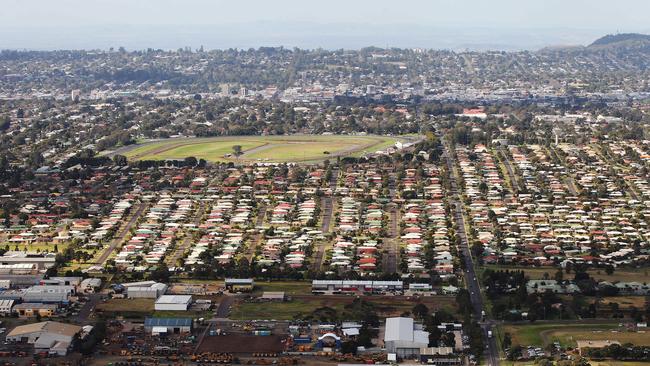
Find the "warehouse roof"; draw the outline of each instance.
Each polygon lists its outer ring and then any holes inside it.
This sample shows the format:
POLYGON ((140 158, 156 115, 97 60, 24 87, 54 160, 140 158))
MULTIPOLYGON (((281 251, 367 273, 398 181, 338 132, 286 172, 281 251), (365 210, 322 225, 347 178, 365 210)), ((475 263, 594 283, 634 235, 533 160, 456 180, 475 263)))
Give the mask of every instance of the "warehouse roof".
POLYGON ((164 327, 177 327, 192 326, 192 318, 145 318, 145 327, 155 327, 159 326, 164 327))
POLYGON ((283 300, 285 297, 285 292, 272 292, 264 291, 261 298, 263 299, 274 300, 283 300))
POLYGON ((413 341, 413 331, 414 321, 410 318, 397 317, 395 318, 390 318, 386 319, 386 327, 384 341, 413 341))
POLYGON ((156 300, 156 304, 186 304, 190 302, 191 302, 192 296, 190 295, 162 295, 156 300))
POLYGON ((15 300, 7 299, 5 300, 0 300, 0 307, 11 307, 13 305, 14 301, 15 300))
POLYGON ((254 280, 252 279, 244 279, 230 278, 226 278, 225 280, 225 284, 253 284, 254 280))
POLYGON ((72 337, 80 331, 81 327, 69 324, 61 323, 59 322, 48 321, 44 322, 36 323, 26 325, 18 326, 11 331, 6 337, 14 337, 40 332, 44 332, 51 333, 60 334, 72 337))

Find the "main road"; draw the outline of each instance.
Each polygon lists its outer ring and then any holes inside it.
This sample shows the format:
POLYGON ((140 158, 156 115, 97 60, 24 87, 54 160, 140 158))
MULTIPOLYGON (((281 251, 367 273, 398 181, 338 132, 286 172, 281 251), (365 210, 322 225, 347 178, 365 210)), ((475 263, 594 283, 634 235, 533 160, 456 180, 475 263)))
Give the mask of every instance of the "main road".
POLYGON ((472 255, 469 246, 463 212, 457 182, 461 180, 456 169, 455 156, 449 145, 445 144, 444 158, 446 156, 447 166, 449 172, 451 189, 449 193, 451 209, 458 228, 457 233, 460 240, 460 250, 463 254, 465 267, 465 279, 467 290, 469 291, 475 319, 480 322, 486 344, 485 357, 488 366, 495 366, 499 365, 499 352, 495 337, 489 335, 493 335, 493 321, 482 315, 486 311, 481 294, 481 288, 475 270, 472 255))

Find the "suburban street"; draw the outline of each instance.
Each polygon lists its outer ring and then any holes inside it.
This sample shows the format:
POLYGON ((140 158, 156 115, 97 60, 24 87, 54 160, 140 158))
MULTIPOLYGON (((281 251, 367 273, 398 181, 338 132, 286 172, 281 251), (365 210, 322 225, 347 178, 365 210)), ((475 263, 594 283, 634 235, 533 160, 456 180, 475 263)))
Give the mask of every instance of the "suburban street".
POLYGON ((250 263, 253 261, 257 248, 261 242, 263 237, 264 223, 267 209, 267 205, 264 203, 259 203, 257 214, 255 221, 255 225, 257 232, 251 237, 249 246, 246 250, 245 256, 250 263))
POLYGON ((385 256, 384 265, 384 273, 397 273, 398 267, 398 260, 400 252, 398 237, 398 210, 396 206, 391 204, 388 210, 389 214, 389 228, 388 237, 384 239, 386 243, 387 252, 385 256))
MULTIPOLYGON (((333 168, 328 187, 331 192, 332 193, 321 198, 321 230, 324 235, 330 232, 331 226, 335 205, 335 193, 338 180, 339 170, 338 168, 333 168)), ((313 271, 318 271, 321 269, 326 248, 326 241, 320 241, 314 249, 315 256, 311 266, 313 271)))
POLYGON ((460 178, 455 168, 456 162, 451 148, 445 143, 445 151, 444 155, 447 159, 447 166, 450 173, 450 177, 451 191, 449 195, 455 221, 457 225, 458 229, 457 233, 460 239, 460 249, 464 258, 466 271, 465 278, 467 289, 470 293, 470 298, 473 308, 475 319, 481 322, 481 326, 483 330, 484 340, 487 346, 485 354, 487 365, 491 366, 495 366, 499 364, 499 353, 495 337, 489 337, 487 332, 492 332, 493 322, 486 316, 485 320, 482 319, 482 313, 485 309, 481 293, 481 288, 475 271, 474 264, 467 237, 465 222, 462 209, 463 211, 458 189, 458 182, 460 178))
POLYGON ((517 181, 515 172, 512 166, 505 149, 502 147, 500 147, 499 150, 503 162, 506 168, 509 180, 511 182, 511 186, 514 194, 518 192, 520 187, 518 181, 517 181))
MULTIPOLYGON (((176 249, 173 254, 167 257, 166 263, 169 267, 173 267, 177 265, 178 260, 182 258, 185 252, 189 249, 192 242, 193 236, 191 232, 186 232, 182 242, 176 249)), ((203 216, 205 212, 206 206, 205 202, 200 202, 199 206, 194 214, 195 216, 193 223, 197 228, 201 223, 203 216)))
POLYGON ((267 2, 169 1, 4 1, 0 61, 0 288, 0 366, 67 364, 95 366, 223 365, 560 366, 650 366, 650 29, 647 25, 650 1, 529 2, 491 1, 379 1, 286 2, 285 6, 267 2))
POLYGON ((104 266, 106 262, 115 249, 124 239, 129 232, 131 228, 141 216, 145 210, 148 205, 145 203, 139 203, 136 211, 132 215, 128 222, 124 226, 119 229, 117 234, 111 241, 108 248, 104 251, 100 257, 95 263, 100 266, 104 266))

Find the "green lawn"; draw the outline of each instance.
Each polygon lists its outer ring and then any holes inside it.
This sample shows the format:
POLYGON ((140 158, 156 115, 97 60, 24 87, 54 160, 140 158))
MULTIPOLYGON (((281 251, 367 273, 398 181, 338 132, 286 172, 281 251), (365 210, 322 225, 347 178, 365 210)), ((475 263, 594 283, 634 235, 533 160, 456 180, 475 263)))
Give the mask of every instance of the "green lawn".
MULTIPOLYGON (((57 248, 59 253, 64 251, 69 245, 69 243, 61 243, 57 244, 42 242, 37 242, 29 244, 18 244, 18 251, 41 252, 45 251, 50 252, 54 252, 55 245, 57 248)), ((4 242, 0 243, 0 247, 4 248, 8 245, 10 250, 14 250, 16 246, 16 243, 4 242)))
POLYGON ((233 154, 233 145, 240 145, 244 151, 264 145, 264 141, 254 140, 216 140, 212 141, 204 139, 189 140, 188 139, 177 141, 165 141, 148 144, 130 151, 125 154, 128 158, 132 158, 144 160, 155 160, 176 159, 188 157, 192 156, 198 159, 202 158, 207 160, 214 161, 224 160, 225 154, 233 154))
POLYGON ((348 149, 354 149, 363 145, 365 141, 345 139, 340 141, 315 141, 293 142, 282 144, 272 144, 255 152, 249 154, 245 154, 243 158, 250 159, 267 159, 280 161, 291 160, 305 160, 322 158, 325 159, 330 154, 348 149))
POLYGON ((172 139, 143 144, 137 147, 125 147, 122 153, 119 148, 115 153, 121 153, 131 159, 153 160, 174 159, 180 159, 191 156, 211 161, 247 161, 251 162, 265 160, 280 162, 295 161, 319 161, 338 156, 359 156, 381 150, 393 145, 396 141, 413 139, 417 136, 391 137, 379 136, 308 135, 291 135, 287 136, 238 136, 228 137, 172 139), (233 145, 242 145, 243 155, 237 158, 224 156, 233 152, 233 145))
POLYGON ((502 335, 506 333, 511 333, 513 345, 527 346, 532 345, 542 347, 557 341, 564 347, 576 347, 576 340, 616 340, 622 343, 628 342, 640 345, 650 345, 650 338, 644 333, 628 332, 623 328, 619 327, 617 323, 589 324, 582 324, 578 323, 572 324, 555 324, 547 323, 543 324, 511 325, 503 325, 500 330, 502 335))
POLYGON ((591 360, 589 361, 591 366, 648 366, 648 362, 644 362, 622 361, 608 360, 598 361, 591 360))
POLYGON ((152 155, 152 157, 159 160, 162 159, 176 159, 180 157, 187 157, 192 156, 198 159, 203 159, 212 161, 223 157, 228 154, 233 154, 233 145, 240 145, 244 151, 261 146, 265 143, 258 141, 251 141, 243 140, 241 141, 218 141, 207 143, 195 144, 179 146, 161 153, 152 155))
MULTIPOLYGON (((624 268, 620 269, 616 269, 612 275, 608 275, 604 269, 589 269, 587 272, 590 276, 597 280, 607 281, 611 282, 622 281, 627 282, 631 281, 646 282, 650 282, 650 269, 631 269, 624 268)), ((530 279, 543 279, 545 273, 549 275, 549 278, 553 279, 558 268, 548 267, 521 267, 511 266, 489 265, 484 267, 494 270, 523 270, 530 279)), ((564 271, 564 279, 571 279, 575 276, 573 272, 568 274, 564 271)))
POLYGON ((272 292, 284 291, 286 295, 290 296, 293 295, 311 295, 311 283, 302 281, 302 282, 295 281, 291 282, 287 281, 267 282, 260 282, 255 282, 255 293, 259 292, 260 294, 265 291, 272 292))
POLYGON ((391 137, 381 137, 381 140, 378 140, 374 145, 366 147, 350 155, 356 157, 360 157, 367 154, 371 153, 375 153, 377 151, 384 150, 395 145, 396 140, 391 137))

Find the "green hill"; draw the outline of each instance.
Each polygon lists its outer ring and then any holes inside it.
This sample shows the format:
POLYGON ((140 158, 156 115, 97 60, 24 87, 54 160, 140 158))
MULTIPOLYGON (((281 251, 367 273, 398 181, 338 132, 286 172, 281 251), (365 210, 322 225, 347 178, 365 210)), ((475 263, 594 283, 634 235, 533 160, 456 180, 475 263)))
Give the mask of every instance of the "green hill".
POLYGON ((592 43, 589 47, 597 47, 618 46, 635 45, 646 44, 650 44, 650 35, 641 34, 637 33, 623 33, 619 34, 615 34, 607 35, 598 39, 592 43))

